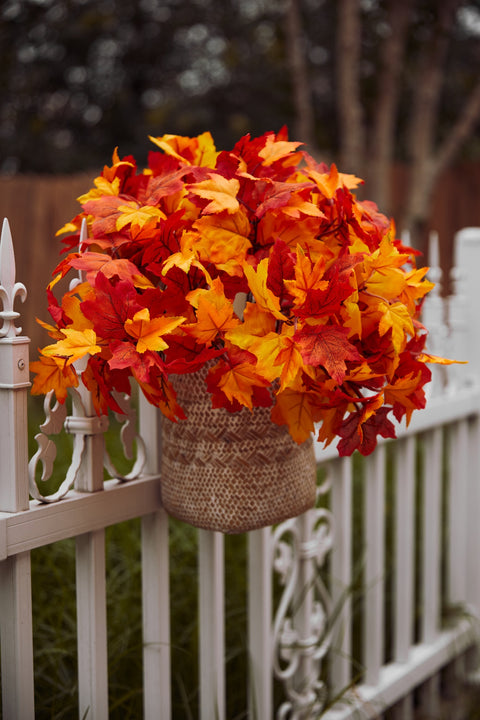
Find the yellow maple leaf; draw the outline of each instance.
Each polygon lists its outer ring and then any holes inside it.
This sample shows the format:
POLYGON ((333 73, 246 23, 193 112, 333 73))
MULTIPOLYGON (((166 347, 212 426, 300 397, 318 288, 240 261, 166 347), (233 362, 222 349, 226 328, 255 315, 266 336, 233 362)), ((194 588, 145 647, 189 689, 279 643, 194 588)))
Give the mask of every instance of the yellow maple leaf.
POLYGON ((189 165, 193 165, 209 167, 215 167, 216 161, 218 154, 215 147, 211 133, 207 131, 194 138, 183 136, 168 134, 158 137, 149 136, 150 140, 166 153, 189 165))
POLYGON ((202 213, 207 215, 225 211, 229 213, 234 213, 238 211, 239 207, 239 203, 236 197, 241 183, 235 178, 227 179, 222 175, 211 172, 208 179, 194 184, 188 185, 187 189, 194 194, 205 199, 210 200, 209 204, 203 209, 202 213))
POLYGON ((269 312, 277 319, 286 321, 288 319, 280 310, 280 303, 279 299, 267 286, 268 258, 264 258, 258 265, 256 271, 252 266, 245 262, 243 265, 244 272, 248 282, 249 287, 257 303, 264 312, 269 312))
POLYGON ((100 176, 94 179, 94 185, 96 186, 86 193, 78 197, 77 200, 81 205, 83 205, 90 200, 98 198, 107 195, 119 195, 120 183, 120 177, 114 177, 111 182, 107 178, 100 176))
POLYGON ((426 295, 431 290, 435 287, 434 283, 424 279, 425 276, 429 269, 427 266, 422 268, 414 269, 406 273, 405 276, 406 286, 398 298, 407 305, 411 314, 415 313, 415 303, 426 295))
POLYGON ((165 219, 166 215, 158 207, 146 205, 141 207, 136 201, 132 201, 118 207, 118 209, 122 214, 116 219, 116 230, 122 230, 126 225, 131 224, 132 232, 138 232, 146 225, 152 222, 156 222, 161 219, 165 219))
POLYGON ((398 297, 407 287, 407 283, 404 271, 400 268, 409 258, 408 254, 401 254, 393 244, 388 234, 382 240, 377 250, 370 254, 365 256, 364 263, 367 278, 366 285, 367 291, 380 296, 386 299, 392 300, 398 297))
POLYGON ((139 353, 143 353, 148 350, 155 351, 162 351, 169 347, 162 336, 169 334, 185 321, 185 317, 171 317, 165 316, 150 318, 150 313, 147 307, 134 314, 133 319, 127 319, 124 324, 125 329, 129 335, 137 339, 136 349, 139 353))
POLYGON ((60 330, 64 338, 56 343, 45 347, 41 352, 47 357, 65 358, 67 366, 88 354, 93 355, 101 352, 101 348, 97 343, 97 337, 95 331, 89 327, 80 331, 69 327, 60 330))
POLYGON ((406 342, 406 333, 414 336, 414 328, 412 319, 407 309, 402 302, 397 302, 390 305, 385 304, 385 309, 380 320, 378 327, 379 334, 384 335, 391 327, 392 331, 392 343, 396 352, 399 353, 404 349, 406 342))

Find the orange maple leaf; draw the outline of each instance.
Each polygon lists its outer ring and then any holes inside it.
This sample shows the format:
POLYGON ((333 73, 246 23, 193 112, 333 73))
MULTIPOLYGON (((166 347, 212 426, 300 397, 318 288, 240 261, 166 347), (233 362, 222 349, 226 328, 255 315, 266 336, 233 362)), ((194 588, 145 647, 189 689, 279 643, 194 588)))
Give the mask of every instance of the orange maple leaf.
POLYGON ((300 444, 309 438, 314 430, 314 424, 315 418, 311 398, 305 390, 297 389, 287 388, 276 395, 275 404, 271 412, 271 419, 278 425, 287 425, 290 433, 295 442, 300 444))
POLYGON ((268 382, 260 380, 259 376, 255 372, 255 367, 252 363, 246 362, 241 362, 233 365, 223 374, 218 382, 218 386, 223 392, 230 402, 236 401, 252 410, 253 407, 252 398, 252 393, 254 388, 259 386, 264 387, 268 387, 268 382))
POLYGON ((308 295, 311 290, 325 290, 328 286, 328 281, 322 280, 325 269, 325 258, 321 257, 313 264, 310 258, 305 253, 300 246, 297 246, 297 258, 295 266, 295 280, 284 280, 284 284, 288 291, 295 299, 295 305, 300 306, 304 304, 308 295))
POLYGON ((77 375, 74 369, 61 360, 51 357, 40 355, 40 359, 30 363, 30 370, 36 374, 34 378, 31 390, 33 395, 41 395, 53 390, 58 401, 62 403, 66 400, 69 387, 77 387, 79 383, 77 375))
POLYGON ((150 313, 147 307, 134 314, 133 319, 127 319, 124 324, 125 329, 129 335, 137 339, 136 349, 139 353, 143 353, 148 350, 155 351, 162 351, 169 347, 162 336, 169 334, 185 321, 185 317, 171 317, 165 316, 150 318, 150 313))
POLYGON ((199 289, 188 294, 187 298, 196 309, 197 322, 184 325, 182 330, 199 341, 209 346, 217 337, 219 333, 223 333, 236 327, 240 322, 235 314, 232 302, 226 298, 221 280, 217 278, 212 281, 211 289, 199 289))

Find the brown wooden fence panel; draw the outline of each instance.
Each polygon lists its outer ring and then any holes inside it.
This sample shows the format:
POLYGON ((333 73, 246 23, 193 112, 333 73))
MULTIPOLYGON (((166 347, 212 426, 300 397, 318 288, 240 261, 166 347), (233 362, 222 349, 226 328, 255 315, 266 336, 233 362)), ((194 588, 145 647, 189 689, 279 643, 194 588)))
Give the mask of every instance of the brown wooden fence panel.
POLYGON ((51 278, 52 272, 58 261, 61 247, 60 237, 56 237, 56 231, 79 212, 80 208, 75 199, 90 187, 95 173, 66 176, 37 176, 31 175, 7 177, 0 177, 0 218, 7 217, 10 224, 15 245, 17 280, 28 288, 28 296, 24 307, 15 309, 21 310, 23 323, 23 332, 31 338, 31 358, 35 359, 37 355, 37 347, 50 341, 45 331, 35 321, 36 316, 47 322, 51 320, 47 310, 45 288, 51 278))

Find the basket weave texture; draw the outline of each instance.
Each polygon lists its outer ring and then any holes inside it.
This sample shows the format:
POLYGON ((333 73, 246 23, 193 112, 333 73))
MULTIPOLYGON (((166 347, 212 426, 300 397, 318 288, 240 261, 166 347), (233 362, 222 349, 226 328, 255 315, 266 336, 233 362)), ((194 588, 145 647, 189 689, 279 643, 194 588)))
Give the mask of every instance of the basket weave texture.
POLYGON ((163 506, 170 515, 197 527, 228 533, 239 533, 271 525, 302 513, 314 505, 316 490, 316 471, 312 440, 299 445, 294 442, 285 426, 279 427, 270 420, 270 408, 255 408, 251 413, 246 407, 236 413, 211 408, 211 398, 206 389, 204 372, 175 376, 172 380, 179 402, 188 418, 177 423, 162 419, 162 456, 161 479, 163 506))

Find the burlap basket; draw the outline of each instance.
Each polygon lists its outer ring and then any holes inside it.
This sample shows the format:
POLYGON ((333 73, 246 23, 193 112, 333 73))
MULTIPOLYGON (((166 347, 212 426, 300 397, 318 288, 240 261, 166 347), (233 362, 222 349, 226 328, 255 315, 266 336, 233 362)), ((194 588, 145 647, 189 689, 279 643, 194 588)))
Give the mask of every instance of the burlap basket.
POLYGON ((254 408, 253 413, 246 408, 237 413, 211 408, 211 398, 205 387, 205 372, 175 376, 173 380, 179 403, 185 411, 187 420, 174 423, 166 419, 162 420, 162 452, 161 481, 163 506, 170 515, 197 527, 228 533, 239 533, 271 525, 302 513, 314 505, 316 486, 316 471, 312 440, 297 446, 286 428, 275 425, 270 418, 270 408, 254 408))

